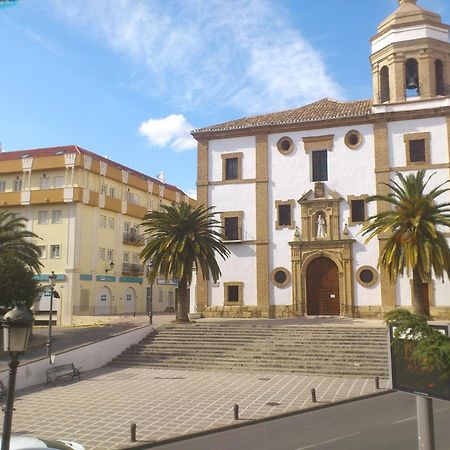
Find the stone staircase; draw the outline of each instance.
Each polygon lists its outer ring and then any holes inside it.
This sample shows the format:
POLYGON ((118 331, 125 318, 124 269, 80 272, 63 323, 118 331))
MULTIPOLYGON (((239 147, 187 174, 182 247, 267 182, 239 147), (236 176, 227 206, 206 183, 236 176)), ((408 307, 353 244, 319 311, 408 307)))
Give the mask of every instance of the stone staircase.
POLYGON ((388 377, 388 360, 386 330, 382 328, 327 326, 241 324, 205 322, 193 324, 164 326, 148 336, 138 344, 131 347, 113 360, 111 364, 117 366, 135 367, 139 366, 157 368, 258 372, 299 373, 362 377, 388 377))

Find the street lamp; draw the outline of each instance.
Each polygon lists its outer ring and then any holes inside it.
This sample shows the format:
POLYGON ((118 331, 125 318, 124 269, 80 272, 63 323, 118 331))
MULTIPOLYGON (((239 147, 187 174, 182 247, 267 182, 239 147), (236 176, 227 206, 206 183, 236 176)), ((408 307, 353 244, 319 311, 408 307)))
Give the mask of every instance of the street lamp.
POLYGON ((3 328, 4 351, 9 353, 11 359, 9 363, 9 377, 6 404, 4 410, 4 419, 1 446, 1 450, 9 450, 11 433, 13 409, 15 390, 15 385, 17 368, 19 363, 18 356, 26 351, 27 345, 31 330, 33 318, 29 311, 23 305, 19 305, 4 315, 1 321, 3 328))
POLYGON ((49 321, 48 338, 46 346, 47 346, 47 357, 49 357, 50 359, 52 347, 51 349, 52 339, 52 322, 53 308, 54 288, 55 284, 56 286, 56 281, 57 277, 54 272, 55 271, 52 271, 48 278, 50 285, 51 290, 50 291, 50 302, 49 321))

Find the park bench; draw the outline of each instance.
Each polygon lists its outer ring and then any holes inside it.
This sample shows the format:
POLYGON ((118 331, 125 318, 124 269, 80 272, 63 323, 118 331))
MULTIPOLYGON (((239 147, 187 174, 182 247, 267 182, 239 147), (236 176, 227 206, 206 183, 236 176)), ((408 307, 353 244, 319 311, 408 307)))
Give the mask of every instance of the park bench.
POLYGON ((61 365, 52 367, 46 370, 46 376, 47 378, 46 383, 47 386, 49 382, 55 382, 60 379, 64 377, 71 377, 73 382, 76 378, 80 381, 80 373, 79 369, 75 368, 74 363, 69 363, 61 365))

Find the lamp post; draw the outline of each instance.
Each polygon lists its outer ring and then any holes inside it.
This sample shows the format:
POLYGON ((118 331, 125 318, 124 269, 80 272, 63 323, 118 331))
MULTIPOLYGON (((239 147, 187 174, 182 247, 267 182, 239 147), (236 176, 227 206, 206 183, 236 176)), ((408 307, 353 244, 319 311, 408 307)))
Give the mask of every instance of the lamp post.
POLYGON ((9 377, 6 404, 4 410, 4 420, 1 446, 1 450, 9 450, 11 433, 13 409, 15 390, 15 385, 17 369, 19 363, 18 356, 26 351, 28 341, 30 334, 33 318, 27 309, 21 304, 5 314, 2 320, 4 345, 4 351, 9 353, 11 359, 9 363, 9 377))
POLYGON ((49 320, 48 339, 46 344, 47 348, 47 357, 49 357, 50 358, 52 350, 51 346, 52 344, 52 322, 53 308, 54 288, 55 284, 56 286, 56 281, 57 277, 54 272, 55 271, 52 271, 48 278, 50 285, 51 290, 50 291, 50 303, 49 320))

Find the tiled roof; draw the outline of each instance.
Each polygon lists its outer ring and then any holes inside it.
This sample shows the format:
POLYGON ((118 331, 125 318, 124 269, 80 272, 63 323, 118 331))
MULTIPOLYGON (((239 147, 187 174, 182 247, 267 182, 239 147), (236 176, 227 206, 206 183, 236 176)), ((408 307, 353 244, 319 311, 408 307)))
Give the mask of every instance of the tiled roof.
POLYGON ((46 148, 29 149, 25 150, 9 151, 0 152, 0 162, 2 161, 18 159, 24 158, 29 156, 35 158, 62 155, 72 153, 84 154, 105 162, 110 165, 125 171, 143 179, 152 181, 156 184, 163 185, 180 193, 186 195, 183 191, 176 186, 161 182, 161 181, 109 159, 75 145, 70 145, 66 146, 61 146, 46 148))
POLYGON ((371 114, 372 100, 361 100, 346 102, 337 101, 327 98, 304 106, 299 108, 247 117, 200 129, 194 130, 192 134, 243 129, 257 127, 263 127, 276 125, 297 124, 337 119, 368 116, 371 114))

